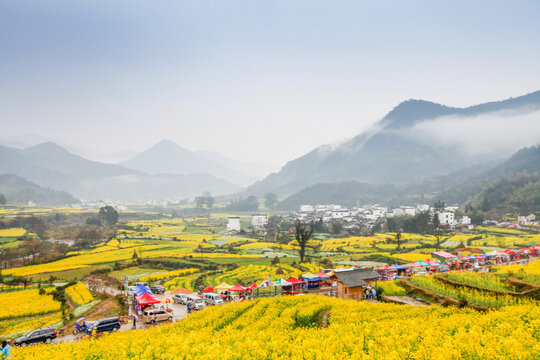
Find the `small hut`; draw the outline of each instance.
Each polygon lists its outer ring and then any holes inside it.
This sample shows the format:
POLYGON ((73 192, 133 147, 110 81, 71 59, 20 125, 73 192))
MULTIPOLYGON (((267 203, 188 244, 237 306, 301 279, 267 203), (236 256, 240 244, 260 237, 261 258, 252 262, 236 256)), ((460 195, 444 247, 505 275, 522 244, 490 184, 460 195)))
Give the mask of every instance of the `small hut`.
POLYGON ((380 279, 380 275, 372 269, 361 269, 357 269, 342 271, 336 271, 332 277, 337 284, 337 292, 336 297, 344 299, 362 300, 364 288, 368 286, 370 282, 376 281, 380 279))

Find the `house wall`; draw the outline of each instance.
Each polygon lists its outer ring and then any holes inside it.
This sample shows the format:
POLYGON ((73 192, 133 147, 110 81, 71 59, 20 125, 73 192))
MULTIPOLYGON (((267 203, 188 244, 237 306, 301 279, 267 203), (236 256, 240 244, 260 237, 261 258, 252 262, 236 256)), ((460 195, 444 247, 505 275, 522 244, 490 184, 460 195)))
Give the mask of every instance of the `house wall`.
POLYGON ((338 281, 337 284, 337 290, 336 297, 344 299, 348 299, 361 300, 363 296, 363 287, 347 288, 342 282, 338 281))

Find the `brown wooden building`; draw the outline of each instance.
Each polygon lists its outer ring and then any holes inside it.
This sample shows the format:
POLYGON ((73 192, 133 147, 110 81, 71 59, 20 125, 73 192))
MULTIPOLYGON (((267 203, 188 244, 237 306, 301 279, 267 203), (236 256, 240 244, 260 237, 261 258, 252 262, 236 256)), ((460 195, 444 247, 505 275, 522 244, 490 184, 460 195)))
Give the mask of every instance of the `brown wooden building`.
POLYGON ((346 271, 336 272, 332 277, 333 281, 336 281, 336 297, 344 299, 362 300, 365 287, 369 285, 369 283, 380 279, 380 275, 372 269, 355 269, 346 271))

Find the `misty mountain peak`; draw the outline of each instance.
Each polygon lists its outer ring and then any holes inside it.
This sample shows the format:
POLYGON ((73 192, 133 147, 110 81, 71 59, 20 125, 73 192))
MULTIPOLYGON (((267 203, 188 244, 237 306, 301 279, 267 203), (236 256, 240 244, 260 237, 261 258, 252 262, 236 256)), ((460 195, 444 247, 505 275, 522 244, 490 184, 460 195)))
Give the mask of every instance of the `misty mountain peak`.
POLYGON ((47 141, 27 148, 23 151, 45 154, 50 155, 72 155, 70 152, 61 146, 51 141, 47 141))
POLYGON ((430 119, 440 116, 449 114, 456 109, 429 101, 414 99, 410 99, 402 102, 390 111, 384 118, 388 123, 387 128, 399 128, 408 127, 419 121, 430 119))

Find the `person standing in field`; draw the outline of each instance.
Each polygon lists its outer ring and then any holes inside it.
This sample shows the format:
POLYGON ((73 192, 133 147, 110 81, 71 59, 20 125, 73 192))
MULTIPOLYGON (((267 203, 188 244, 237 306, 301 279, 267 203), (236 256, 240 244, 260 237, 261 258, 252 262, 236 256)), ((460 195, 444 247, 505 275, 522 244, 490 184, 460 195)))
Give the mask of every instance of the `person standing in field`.
POLYGON ((137 325, 136 325, 138 318, 139 317, 135 314, 133 314, 133 329, 137 329, 137 325))
POLYGON ((4 340, 3 342, 2 340, 2 346, 0 354, 1 354, 1 359, 3 360, 7 359, 11 359, 10 350, 10 346, 8 342, 4 340))

